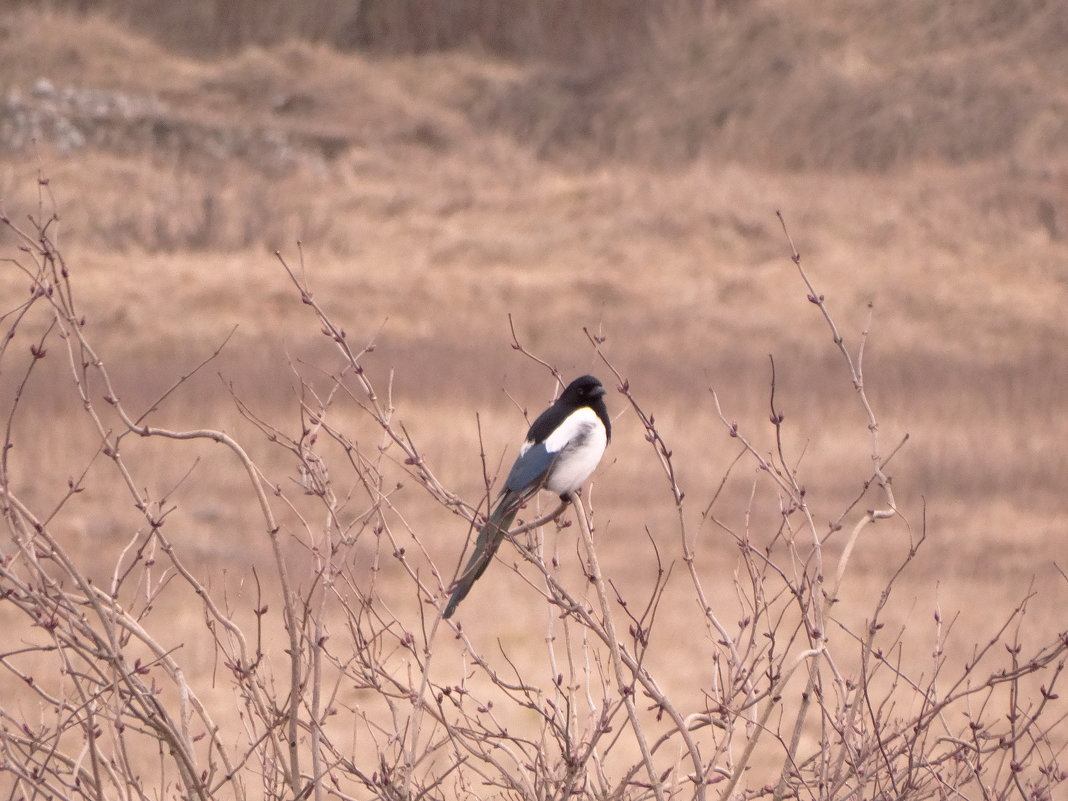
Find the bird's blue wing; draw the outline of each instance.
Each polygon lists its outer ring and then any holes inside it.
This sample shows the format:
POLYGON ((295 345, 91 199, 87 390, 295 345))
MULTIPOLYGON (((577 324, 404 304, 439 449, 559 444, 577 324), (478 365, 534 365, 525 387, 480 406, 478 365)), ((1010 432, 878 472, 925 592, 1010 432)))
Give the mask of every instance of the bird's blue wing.
POLYGON ((544 442, 540 442, 529 447, 515 462, 503 486, 503 491, 522 493, 533 485, 538 484, 547 472, 558 454, 548 450, 544 442))

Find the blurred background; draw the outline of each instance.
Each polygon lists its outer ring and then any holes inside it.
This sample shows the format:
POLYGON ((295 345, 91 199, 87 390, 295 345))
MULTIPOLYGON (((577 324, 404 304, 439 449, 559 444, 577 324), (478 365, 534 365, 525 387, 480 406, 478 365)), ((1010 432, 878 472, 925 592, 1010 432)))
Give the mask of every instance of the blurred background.
MULTIPOLYGON (((777 400, 819 520, 834 520, 856 495, 871 463, 867 424, 824 323, 806 298, 775 211, 781 209, 806 265, 854 353, 872 315, 864 368, 886 450, 911 435, 892 465, 899 502, 915 532, 928 527, 927 560, 905 592, 923 609, 940 600, 981 624, 995 602, 1007 610, 1031 587, 1064 593, 1054 560, 1064 553, 1068 366, 1068 6, 1060 2, 787 0, 673 2, 466 0, 448 2, 54 0, 5 3, 0 14, 0 204, 16 222, 56 199, 59 234, 91 332, 130 401, 152 398, 239 326, 216 367, 159 412, 162 423, 241 427, 219 374, 264 414, 295 421, 291 357, 335 369, 337 363, 272 253, 304 266, 313 292, 355 341, 376 341, 367 368, 382 382, 391 374, 397 412, 447 485, 475 500, 482 491, 476 412, 491 460, 509 462, 525 424, 511 399, 535 413, 553 394, 549 374, 512 350, 508 314, 522 343, 565 373, 604 372, 582 328, 607 336, 605 348, 673 446, 696 520, 738 452, 711 404, 710 386, 763 450, 775 443, 767 417, 770 353, 777 365, 777 400)), ((605 571, 630 569, 633 542, 674 515, 639 425, 626 413, 595 485, 602 523, 617 535, 605 544, 605 571)), ((249 557, 232 532, 244 513, 220 467, 153 456, 149 447, 142 466, 160 491, 182 481, 184 542, 211 563, 249 557)), ((16 453, 27 493, 47 507, 76 462, 99 445, 88 432, 37 424, 31 449, 16 453)), ((89 498, 68 524, 87 544, 129 534, 113 505, 89 498)), ((863 575, 881 581, 909 541, 899 520, 855 556, 863 575)), ((35 408, 54 421, 73 419, 78 407, 61 397, 66 381, 60 364, 33 389, 35 408)), ((744 467, 716 502, 726 524, 742 524, 756 477, 744 467)), ((433 549, 453 560, 467 531, 429 506, 413 522, 434 528, 433 549)), ((709 531, 711 565, 728 565, 733 553, 709 531)), ((18 299, 25 277, 4 269, 0 292, 18 299)), ((498 570, 485 592, 515 579, 498 570)), ((1056 607, 1045 606, 1042 623, 1056 626, 1056 607)))

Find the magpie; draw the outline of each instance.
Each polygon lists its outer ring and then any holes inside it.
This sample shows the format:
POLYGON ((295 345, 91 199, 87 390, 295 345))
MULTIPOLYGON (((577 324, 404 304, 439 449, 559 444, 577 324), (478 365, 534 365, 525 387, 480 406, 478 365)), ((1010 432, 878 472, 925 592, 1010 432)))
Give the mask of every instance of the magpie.
POLYGON ((584 375, 571 382, 551 406, 541 413, 531 426, 517 458, 499 494, 493 511, 479 533, 473 554, 455 584, 443 616, 448 619, 492 560, 520 508, 544 488, 558 495, 566 503, 596 468, 611 437, 611 423, 604 400, 605 388, 595 376, 584 375))

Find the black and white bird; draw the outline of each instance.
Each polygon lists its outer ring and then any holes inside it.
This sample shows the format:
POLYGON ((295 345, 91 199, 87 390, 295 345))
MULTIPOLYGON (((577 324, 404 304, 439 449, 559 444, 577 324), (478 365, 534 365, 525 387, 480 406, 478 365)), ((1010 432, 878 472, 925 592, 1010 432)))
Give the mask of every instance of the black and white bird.
POLYGON ((492 560, 520 508, 542 489, 555 493, 566 503, 596 468, 611 437, 611 424, 604 398, 606 390, 595 376, 585 375, 572 381, 551 406, 541 413, 531 426, 519 454, 502 488, 489 519, 479 532, 473 554, 455 584, 444 614, 445 619, 450 617, 492 560))

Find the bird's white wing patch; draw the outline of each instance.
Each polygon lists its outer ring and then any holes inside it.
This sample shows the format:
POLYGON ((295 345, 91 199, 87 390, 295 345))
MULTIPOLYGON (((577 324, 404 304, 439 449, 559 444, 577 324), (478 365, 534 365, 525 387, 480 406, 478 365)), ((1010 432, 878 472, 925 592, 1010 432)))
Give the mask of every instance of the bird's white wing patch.
POLYGON ((545 487, 558 495, 568 495, 578 489, 598 465, 607 444, 606 432, 603 424, 594 411, 588 407, 581 407, 571 414, 561 424, 545 441, 546 449, 556 456, 545 487))

